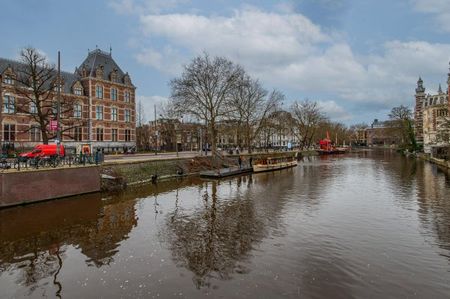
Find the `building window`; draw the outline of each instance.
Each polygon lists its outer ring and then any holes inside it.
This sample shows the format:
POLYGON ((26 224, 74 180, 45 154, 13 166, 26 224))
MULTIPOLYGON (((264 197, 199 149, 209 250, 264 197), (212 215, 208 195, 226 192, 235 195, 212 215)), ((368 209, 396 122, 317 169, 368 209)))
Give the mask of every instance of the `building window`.
POLYGON ((53 89, 55 92, 59 92, 58 91, 62 93, 62 85, 55 85, 53 89))
POLYGON ((13 96, 5 95, 4 98, 3 108, 3 112, 7 114, 13 114, 15 111, 15 99, 13 96))
POLYGON ((13 81, 12 77, 8 76, 5 76, 3 79, 3 83, 5 84, 12 85, 13 83, 13 81))
POLYGON ((111 110, 111 120, 113 121, 117 121, 118 113, 118 109, 116 107, 112 107, 111 110))
POLYGON ((98 128, 97 127, 96 132, 97 141, 103 141, 103 128, 98 128))
POLYGON ((74 130, 74 140, 77 141, 82 141, 82 127, 75 127, 74 130))
POLYGON ((130 102, 130 93, 129 91, 125 91, 124 94, 124 101, 128 103, 130 102))
POLYGON ((103 106, 96 106, 96 119, 99 120, 103 120, 103 106))
POLYGON ((116 101, 117 99, 118 92, 116 88, 111 88, 111 100, 116 101))
MULTIPOLYGON (((55 118, 57 118, 58 110, 58 102, 53 102, 52 105, 52 112, 55 118)), ((61 108, 59 115, 60 113, 60 118, 62 114, 62 109, 61 108)))
POLYGON ((127 141, 131 141, 131 131, 128 129, 126 129, 125 132, 125 139, 126 143, 127 141))
POLYGON ((4 124, 4 129, 3 127, 4 133, 4 141, 15 141, 15 125, 13 124, 4 124))
POLYGON ((35 102, 30 102, 30 114, 36 114, 37 112, 37 107, 35 102))
POLYGON ((77 87, 75 88, 74 89, 74 93, 75 95, 79 95, 79 96, 83 95, 83 89, 81 87, 77 87))
POLYGON ((81 118, 82 116, 82 105, 79 103, 75 103, 74 106, 74 117, 77 118, 81 118))
POLYGON ((130 122, 131 120, 131 114, 129 109, 125 109, 125 122, 130 122))
POLYGON ((113 142, 117 142, 118 140, 118 129, 112 129, 112 140, 113 142))
POLYGON ((96 97, 100 99, 103 99, 103 87, 99 85, 97 85, 96 88, 96 97))
POLYGON ((30 129, 30 141, 33 142, 39 142, 41 139, 41 131, 38 125, 32 125, 30 129))

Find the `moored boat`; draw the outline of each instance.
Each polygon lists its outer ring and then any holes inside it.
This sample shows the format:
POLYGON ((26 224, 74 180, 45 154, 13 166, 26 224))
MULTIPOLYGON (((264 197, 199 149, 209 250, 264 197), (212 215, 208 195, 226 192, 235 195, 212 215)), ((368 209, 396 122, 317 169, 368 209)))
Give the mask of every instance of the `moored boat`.
MULTIPOLYGON (((348 147, 337 147, 333 145, 328 133, 327 131, 327 136, 326 138, 319 141, 320 150, 319 148, 317 151, 319 155, 322 155, 339 154, 343 154, 347 152, 349 149, 348 147)), ((336 143, 337 145, 337 141, 336 139, 336 143)))
POLYGON ((266 158, 258 160, 253 166, 253 171, 255 172, 259 172, 272 171, 286 168, 293 167, 297 165, 297 160, 293 157, 268 157, 270 158, 266 158))

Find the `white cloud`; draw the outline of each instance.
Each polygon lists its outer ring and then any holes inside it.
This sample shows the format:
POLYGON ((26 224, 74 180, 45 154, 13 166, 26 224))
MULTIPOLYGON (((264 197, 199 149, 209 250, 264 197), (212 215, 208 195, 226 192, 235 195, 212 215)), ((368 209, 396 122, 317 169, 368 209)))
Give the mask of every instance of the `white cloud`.
POLYGON ((137 61, 142 64, 150 66, 162 72, 170 74, 175 75, 180 73, 182 69, 182 65, 186 60, 177 50, 172 47, 168 45, 163 50, 159 51, 155 49, 151 48, 145 48, 140 51, 136 56, 137 61))
POLYGON ((122 14, 131 14, 154 13, 160 13, 166 10, 172 9, 181 4, 188 2, 188 0, 114 0, 109 2, 109 6, 114 9, 117 13, 122 14))
POLYGON ((347 109, 344 108, 339 105, 334 101, 333 100, 329 101, 322 101, 318 100, 318 105, 327 116, 333 120, 338 121, 347 121, 352 118, 352 116, 347 109))
POLYGON ((157 46, 147 47, 143 44, 136 58, 139 62, 164 72, 176 75, 180 74, 182 64, 188 61, 193 56, 205 51, 213 55, 221 55, 241 64, 254 76, 266 83, 281 89, 286 88, 302 93, 318 93, 333 94, 333 101, 323 100, 324 108, 328 109, 330 115, 342 120, 352 117, 345 112, 338 100, 356 105, 362 105, 387 109, 395 105, 412 103, 415 83, 419 75, 423 76, 426 85, 437 85, 436 78, 446 79, 447 63, 450 57, 450 44, 442 44, 419 41, 387 41, 376 55, 358 55, 339 33, 326 31, 301 14, 295 13, 288 7, 281 7, 279 12, 267 12, 251 7, 244 7, 227 17, 190 14, 140 14, 141 29, 148 42, 154 40, 163 41, 167 45, 159 49, 157 46))
POLYGON ((429 14, 434 15, 435 19, 441 30, 445 31, 450 32, 450 0, 412 0, 415 9, 420 12, 429 14))
POLYGON ((152 96, 143 96, 138 95, 137 98, 137 103, 141 102, 144 108, 144 118, 147 122, 151 120, 154 120, 155 108, 156 106, 156 111, 157 117, 157 119, 162 112, 162 110, 161 112, 162 107, 166 105, 168 101, 168 98, 166 97, 156 95, 152 96))

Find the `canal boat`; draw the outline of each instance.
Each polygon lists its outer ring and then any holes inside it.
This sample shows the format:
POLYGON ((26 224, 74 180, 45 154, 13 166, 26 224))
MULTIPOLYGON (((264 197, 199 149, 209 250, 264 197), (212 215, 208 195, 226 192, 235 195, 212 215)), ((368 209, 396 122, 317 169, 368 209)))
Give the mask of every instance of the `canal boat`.
POLYGON ((319 141, 319 147, 320 147, 317 151, 319 155, 342 154, 346 153, 349 149, 348 147, 337 147, 333 145, 328 133, 327 131, 327 136, 326 138, 319 141))
POLYGON ((258 172, 273 171, 286 168, 297 166, 297 160, 292 156, 288 157, 284 156, 285 157, 270 157, 261 159, 256 162, 253 166, 253 170, 254 172, 258 172))

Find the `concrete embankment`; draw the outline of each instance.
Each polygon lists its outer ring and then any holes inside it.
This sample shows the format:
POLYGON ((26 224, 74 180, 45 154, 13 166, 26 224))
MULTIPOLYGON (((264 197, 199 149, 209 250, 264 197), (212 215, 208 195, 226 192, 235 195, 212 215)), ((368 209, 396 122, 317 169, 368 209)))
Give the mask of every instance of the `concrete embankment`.
POLYGON ((417 156, 418 158, 429 162, 435 164, 439 166, 447 171, 450 171, 450 161, 442 159, 433 158, 426 154, 421 154, 417 156))
MULTIPOLYGON (((176 158, 161 160, 133 161, 115 161, 107 162, 102 165, 102 173, 117 178, 121 178, 129 185, 149 182, 191 175, 197 175, 202 171, 215 169, 215 167, 238 166, 238 155, 228 155, 222 158, 214 158, 211 156, 201 156, 193 158, 176 158)), ((295 155, 295 152, 263 153, 259 152, 250 154, 242 154, 243 163, 247 163, 251 157, 253 161, 265 157, 272 157, 280 155, 295 155)), ((115 189, 113 182, 104 181, 103 189, 108 190, 115 189)), ((313 151, 301 153, 306 156, 317 154, 313 151)))
MULTIPOLYGON (((221 157, 203 156, 192 158, 175 158, 156 160, 139 160, 133 161, 121 160, 106 162, 99 166, 52 168, 35 170, 9 171, 0 174, 0 208, 5 207, 47 200, 100 191, 111 191, 122 190, 128 185, 133 185, 192 175, 197 175, 202 171, 216 169, 220 167, 234 167, 238 165, 239 154, 221 157)), ((276 153, 265 153, 242 154, 243 163, 248 163, 251 157, 255 162, 259 158, 283 155, 295 155, 297 152, 284 152, 276 153)), ((314 152, 306 152, 302 155, 310 155, 314 152)))

